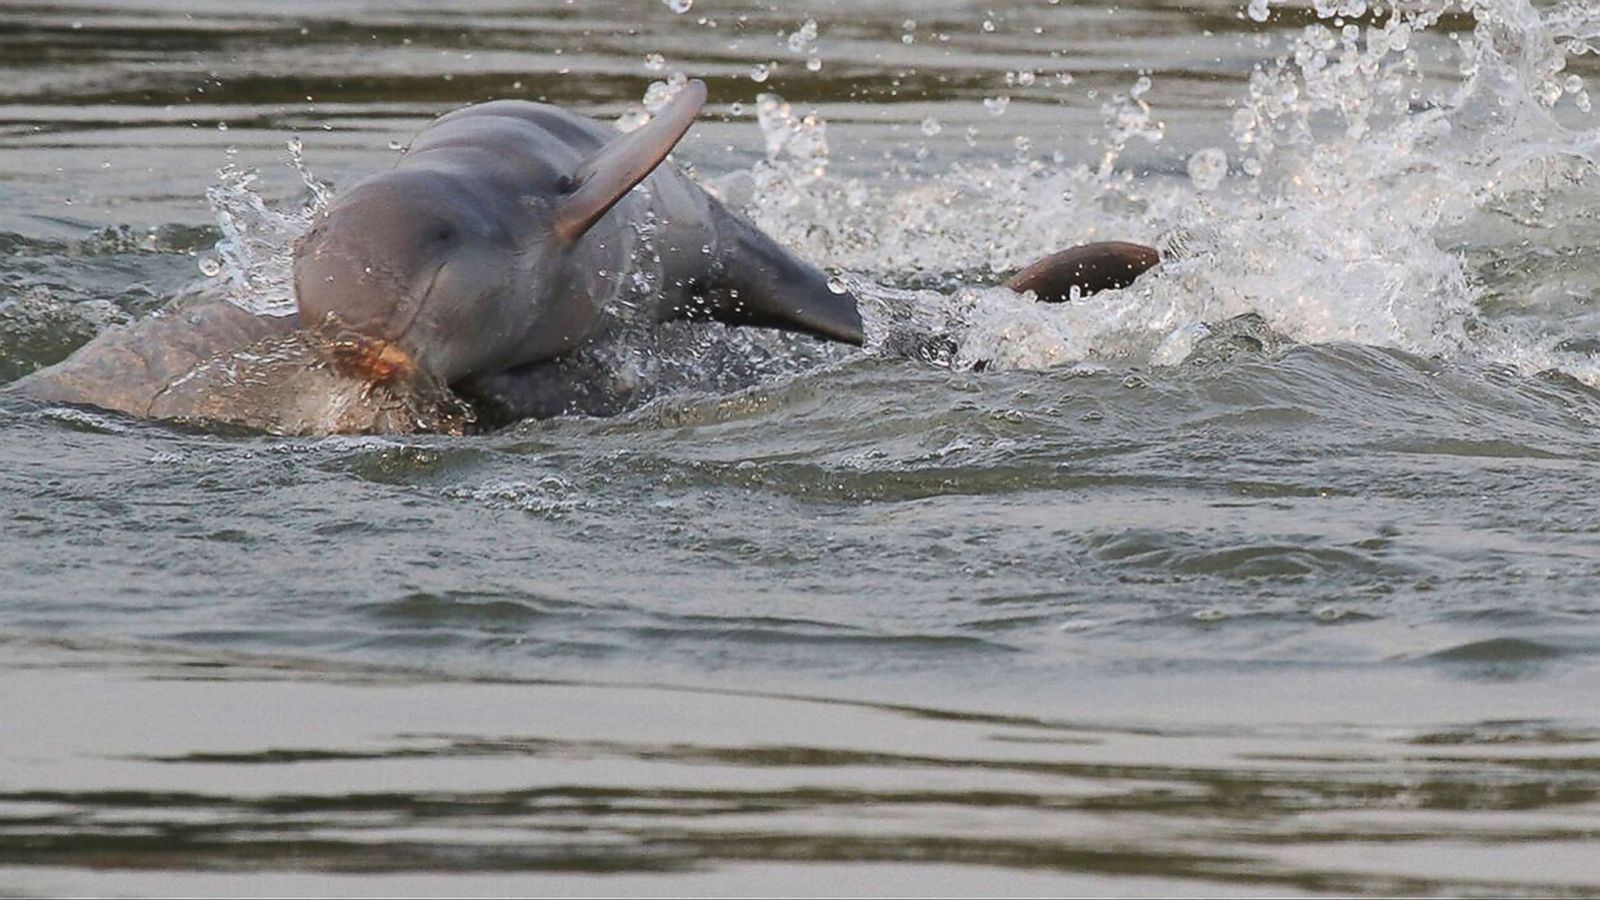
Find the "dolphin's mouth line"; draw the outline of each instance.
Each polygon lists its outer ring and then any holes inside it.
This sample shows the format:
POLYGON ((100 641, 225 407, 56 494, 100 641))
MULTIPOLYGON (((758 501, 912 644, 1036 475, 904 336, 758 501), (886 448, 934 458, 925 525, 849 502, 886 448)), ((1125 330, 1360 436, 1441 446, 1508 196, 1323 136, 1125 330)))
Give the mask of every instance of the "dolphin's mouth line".
POLYGON ((325 331, 326 358, 330 365, 342 373, 375 384, 385 384, 400 380, 410 380, 423 371, 415 353, 407 349, 407 337, 417 322, 423 306, 429 299, 445 265, 442 261, 433 271, 419 300, 392 339, 373 336, 350 328, 340 321, 337 312, 330 313, 327 321, 315 326, 325 331))
POLYGON ((419 300, 412 308, 410 314, 396 332, 396 336, 393 340, 394 345, 404 343, 416 324, 424 308, 432 298, 434 289, 448 262, 443 260, 435 267, 419 300))

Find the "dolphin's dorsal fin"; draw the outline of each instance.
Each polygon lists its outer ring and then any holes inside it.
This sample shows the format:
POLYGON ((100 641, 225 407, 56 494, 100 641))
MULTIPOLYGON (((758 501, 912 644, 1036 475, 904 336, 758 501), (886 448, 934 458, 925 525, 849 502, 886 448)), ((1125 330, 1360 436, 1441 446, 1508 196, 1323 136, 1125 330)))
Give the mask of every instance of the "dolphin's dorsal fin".
POLYGON ((1125 287, 1160 260, 1159 253, 1153 248, 1128 242, 1110 241, 1077 246, 1038 260, 1012 276, 1004 285, 1019 293, 1033 291, 1041 302, 1063 302, 1070 299, 1075 288, 1082 297, 1103 290, 1125 287))
POLYGON ((555 232, 570 242, 579 238, 635 186, 659 166, 691 126, 706 101, 706 86, 701 80, 689 80, 665 107, 646 125, 613 139, 578 167, 571 177, 567 192, 557 207, 554 224, 555 232))

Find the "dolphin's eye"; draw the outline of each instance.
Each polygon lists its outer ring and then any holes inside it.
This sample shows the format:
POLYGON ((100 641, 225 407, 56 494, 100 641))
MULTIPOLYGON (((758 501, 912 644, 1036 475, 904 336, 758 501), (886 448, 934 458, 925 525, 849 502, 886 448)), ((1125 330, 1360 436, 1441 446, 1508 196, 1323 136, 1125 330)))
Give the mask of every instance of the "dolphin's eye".
POLYGON ((454 240, 456 236, 456 230, 451 225, 440 225, 435 228, 432 236, 435 241, 439 243, 447 243, 454 240))

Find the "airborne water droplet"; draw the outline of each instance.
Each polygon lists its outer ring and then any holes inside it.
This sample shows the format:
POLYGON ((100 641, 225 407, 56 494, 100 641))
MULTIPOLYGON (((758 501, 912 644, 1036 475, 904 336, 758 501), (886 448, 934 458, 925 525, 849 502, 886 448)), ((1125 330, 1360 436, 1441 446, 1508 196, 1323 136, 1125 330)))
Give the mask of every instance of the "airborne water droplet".
POLYGON ((818 36, 818 25, 814 19, 808 19, 803 25, 788 37, 787 46, 792 53, 805 53, 813 50, 818 36))
POLYGON ((1210 147, 1198 151, 1188 160, 1187 170, 1191 181, 1198 191, 1212 191, 1221 185, 1227 171, 1227 155, 1225 150, 1215 147, 1210 147))

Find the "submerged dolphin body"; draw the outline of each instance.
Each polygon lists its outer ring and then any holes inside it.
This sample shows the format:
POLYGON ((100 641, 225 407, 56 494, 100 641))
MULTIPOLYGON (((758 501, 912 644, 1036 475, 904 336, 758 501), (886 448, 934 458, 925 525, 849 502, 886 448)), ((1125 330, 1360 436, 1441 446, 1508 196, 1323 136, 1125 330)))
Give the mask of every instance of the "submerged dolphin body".
MULTIPOLYGON (((419 134, 394 169, 359 182, 336 199, 295 247, 296 317, 258 317, 219 300, 194 299, 97 338, 61 364, 22 379, 10 389, 39 399, 92 405, 158 418, 233 422, 272 431, 306 433, 463 430, 477 413, 493 423, 573 411, 616 411, 594 398, 605 393, 574 377, 573 353, 631 316, 649 323, 689 318, 779 328, 855 345, 865 340, 856 300, 664 162, 706 100, 704 83, 692 80, 648 125, 628 134, 550 105, 499 100, 446 114, 419 134)), ((1155 262, 1154 251, 1132 244, 1095 244, 1051 256, 1018 274, 1009 285, 1048 301, 1124 285, 1155 262)))

